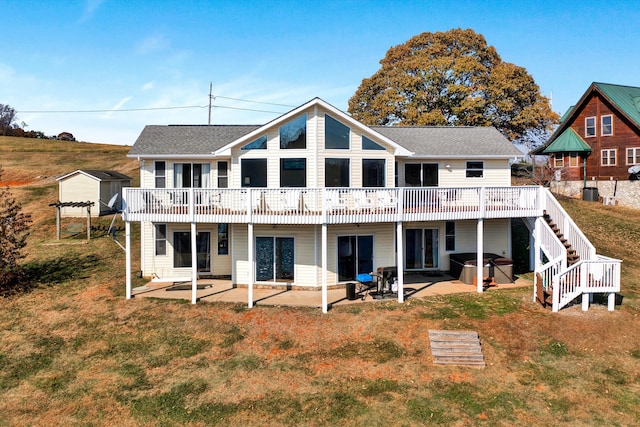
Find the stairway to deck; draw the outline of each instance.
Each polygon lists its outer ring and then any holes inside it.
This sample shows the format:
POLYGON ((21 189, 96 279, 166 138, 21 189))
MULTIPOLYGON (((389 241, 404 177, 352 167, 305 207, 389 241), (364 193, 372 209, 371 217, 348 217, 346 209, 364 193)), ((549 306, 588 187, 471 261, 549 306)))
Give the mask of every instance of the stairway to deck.
POLYGON ((560 241, 567 250, 567 257, 566 255, 567 262, 567 266, 570 266, 580 261, 580 257, 577 253, 575 249, 573 249, 571 244, 564 236, 564 235, 558 226, 553 220, 550 215, 545 212, 543 215, 543 218, 560 241))

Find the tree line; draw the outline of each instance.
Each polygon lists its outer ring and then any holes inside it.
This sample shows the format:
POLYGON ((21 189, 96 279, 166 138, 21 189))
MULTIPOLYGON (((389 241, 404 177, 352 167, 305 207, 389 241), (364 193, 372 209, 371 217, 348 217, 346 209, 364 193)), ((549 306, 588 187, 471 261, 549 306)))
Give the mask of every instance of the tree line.
POLYGON ((16 110, 8 104, 0 104, 0 135, 5 136, 21 137, 26 138, 49 139, 61 139, 75 141, 73 135, 67 132, 63 132, 59 135, 47 136, 44 132, 35 130, 26 130, 27 125, 24 121, 19 123, 16 110))

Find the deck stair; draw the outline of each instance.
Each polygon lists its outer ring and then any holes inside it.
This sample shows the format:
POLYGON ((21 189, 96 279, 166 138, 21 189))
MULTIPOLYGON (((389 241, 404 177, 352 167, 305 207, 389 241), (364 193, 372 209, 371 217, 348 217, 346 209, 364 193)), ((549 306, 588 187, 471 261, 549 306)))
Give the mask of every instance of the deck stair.
POLYGON ((476 367, 486 367, 479 339, 478 333, 474 331, 429 330, 430 343, 434 364, 443 365, 471 366, 476 367))
POLYGON ((570 266, 580 261, 580 257, 577 253, 572 247, 571 243, 566 239, 557 224, 556 225, 550 215, 545 212, 543 218, 560 241, 567 250, 567 265, 570 266))

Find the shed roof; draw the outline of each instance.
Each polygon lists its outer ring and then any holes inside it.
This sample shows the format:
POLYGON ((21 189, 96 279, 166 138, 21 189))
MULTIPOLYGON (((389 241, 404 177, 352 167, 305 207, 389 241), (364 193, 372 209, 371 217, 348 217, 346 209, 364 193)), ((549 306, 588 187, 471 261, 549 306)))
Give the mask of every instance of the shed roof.
POLYGON ((94 170, 80 169, 64 175, 56 179, 60 181, 79 173, 93 178, 99 181, 128 181, 132 180, 132 178, 119 172, 111 170, 94 170))

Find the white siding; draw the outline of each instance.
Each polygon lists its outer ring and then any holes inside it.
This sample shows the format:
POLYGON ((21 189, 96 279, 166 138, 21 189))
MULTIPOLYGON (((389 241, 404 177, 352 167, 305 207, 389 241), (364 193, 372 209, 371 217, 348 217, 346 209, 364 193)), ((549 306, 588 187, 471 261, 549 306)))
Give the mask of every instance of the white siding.
MULTIPOLYGON (((77 173, 59 182, 59 200, 62 202, 94 202, 94 206, 91 207, 91 216, 96 218, 99 214, 99 200, 100 194, 99 181, 95 179, 80 173, 77 173)), ((61 210, 61 217, 86 217, 86 208, 80 207, 63 207, 61 210)))

